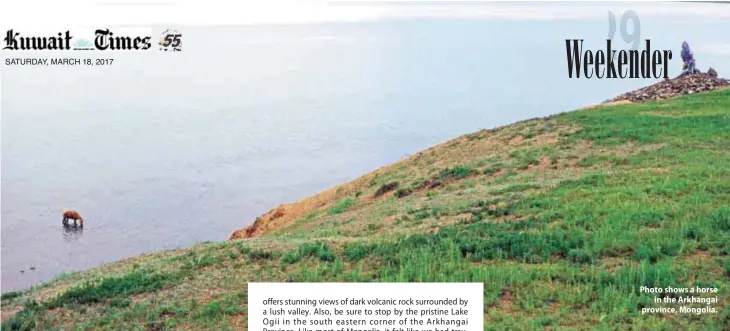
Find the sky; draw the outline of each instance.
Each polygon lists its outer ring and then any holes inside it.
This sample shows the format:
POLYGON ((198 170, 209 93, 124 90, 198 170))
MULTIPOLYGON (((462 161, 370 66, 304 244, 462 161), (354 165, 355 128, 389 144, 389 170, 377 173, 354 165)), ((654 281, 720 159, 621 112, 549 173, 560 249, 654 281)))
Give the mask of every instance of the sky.
POLYGON ((713 19, 730 19, 730 5, 709 3, 688 5, 693 6, 689 11, 686 3, 663 3, 659 5, 649 2, 634 3, 618 2, 605 3, 575 2, 502 2, 462 1, 458 2, 438 1, 362 1, 260 0, 256 1, 190 0, 162 0, 140 1, 118 0, 91 0, 53 1, 5 1, 0 12, 0 27, 4 30, 11 28, 36 29, 56 28, 71 25, 75 27, 107 25, 143 25, 166 24, 205 25, 231 25, 309 23, 340 21, 366 21, 399 18, 434 17, 493 17, 523 19, 587 19, 606 16, 606 10, 597 10, 596 6, 622 12, 629 9, 641 12, 642 17, 657 15, 679 20, 692 15, 697 15, 713 19), (17 15, 21 13, 32 13, 32 15, 17 15))

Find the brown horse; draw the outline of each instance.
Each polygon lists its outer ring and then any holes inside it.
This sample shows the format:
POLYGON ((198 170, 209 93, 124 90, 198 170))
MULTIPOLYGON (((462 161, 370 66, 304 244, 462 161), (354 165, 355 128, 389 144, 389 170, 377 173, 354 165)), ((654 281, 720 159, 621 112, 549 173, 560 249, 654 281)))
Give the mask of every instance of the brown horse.
POLYGON ((74 226, 78 225, 77 224, 76 222, 78 219, 80 227, 83 227, 83 219, 79 213, 75 211, 69 211, 71 210, 67 211, 64 211, 63 215, 63 219, 62 222, 64 226, 68 226, 68 220, 70 219, 74 221, 74 226))

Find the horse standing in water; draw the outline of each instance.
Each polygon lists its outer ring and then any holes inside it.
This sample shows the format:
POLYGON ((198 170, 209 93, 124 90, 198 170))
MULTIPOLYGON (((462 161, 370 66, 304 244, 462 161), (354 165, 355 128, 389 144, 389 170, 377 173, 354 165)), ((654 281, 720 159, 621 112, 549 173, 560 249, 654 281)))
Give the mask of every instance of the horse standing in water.
POLYGON ((79 221, 79 225, 83 228, 83 219, 79 213, 75 211, 64 211, 63 215, 63 219, 62 222, 64 226, 68 226, 68 221, 73 219, 75 227, 77 224, 77 220, 79 221))

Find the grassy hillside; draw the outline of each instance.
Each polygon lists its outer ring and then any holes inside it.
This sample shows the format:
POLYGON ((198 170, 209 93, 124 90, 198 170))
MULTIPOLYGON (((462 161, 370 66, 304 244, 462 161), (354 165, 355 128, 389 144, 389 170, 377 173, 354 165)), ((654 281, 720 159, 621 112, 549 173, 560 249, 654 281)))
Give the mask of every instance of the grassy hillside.
POLYGON ((248 281, 485 282, 485 329, 609 329, 722 330, 730 321, 730 89, 667 101, 592 108, 465 135, 300 202, 280 206, 258 219, 255 226, 234 235, 254 238, 207 244, 132 258, 84 272, 66 275, 26 292, 3 294, 3 330, 71 328, 122 329, 238 329, 246 327, 246 285, 248 281), (640 307, 653 306, 652 296, 638 293, 639 285, 720 287, 718 313, 705 315, 640 316, 640 307))

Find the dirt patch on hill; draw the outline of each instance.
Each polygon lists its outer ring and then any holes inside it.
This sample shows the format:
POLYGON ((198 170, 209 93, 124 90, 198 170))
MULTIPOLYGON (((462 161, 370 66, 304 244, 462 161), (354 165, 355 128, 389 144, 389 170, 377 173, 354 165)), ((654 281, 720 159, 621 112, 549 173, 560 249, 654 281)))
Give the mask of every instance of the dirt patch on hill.
POLYGON ((356 191, 365 189, 373 174, 372 173, 359 178, 352 182, 341 185, 335 186, 311 197, 303 200, 288 204, 283 204, 259 217, 248 227, 234 231, 228 240, 257 237, 263 234, 283 227, 305 217, 309 213, 328 208, 341 199, 356 191))
POLYGON ((4 306, 2 308, 1 314, 1 319, 2 321, 6 321, 17 313, 23 310, 23 306, 14 306, 10 307, 4 306))
POLYGON ((600 108, 618 105, 628 104, 633 103, 629 100, 619 100, 617 101, 609 101, 599 104, 595 104, 582 107, 577 110, 584 110, 600 108))
MULTIPOLYGON (((429 169, 451 169, 457 166, 471 163, 476 158, 485 160, 491 157, 502 157, 515 148, 533 148, 556 145, 559 140, 559 134, 572 132, 579 129, 562 124, 551 118, 541 118, 528 120, 497 129, 485 130, 446 141, 414 155, 365 175, 352 182, 333 187, 312 197, 294 203, 281 205, 256 219, 250 226, 234 231, 228 239, 239 239, 256 237, 284 228, 315 213, 323 212, 334 206, 339 201, 345 198, 357 197, 357 208, 362 208, 375 201, 392 196, 402 198, 426 191, 440 189, 452 183, 481 176, 489 176, 494 177, 502 174, 503 170, 491 175, 484 174, 481 168, 473 168, 471 173, 465 175, 445 176, 440 173, 432 173, 429 169), (397 178, 406 172, 412 178, 421 178, 418 184, 407 186, 397 178), (380 176, 396 177, 373 186, 373 182, 380 176)), ((525 170, 536 171, 544 170, 551 165, 548 159, 542 158, 539 164, 530 166, 525 170)))

